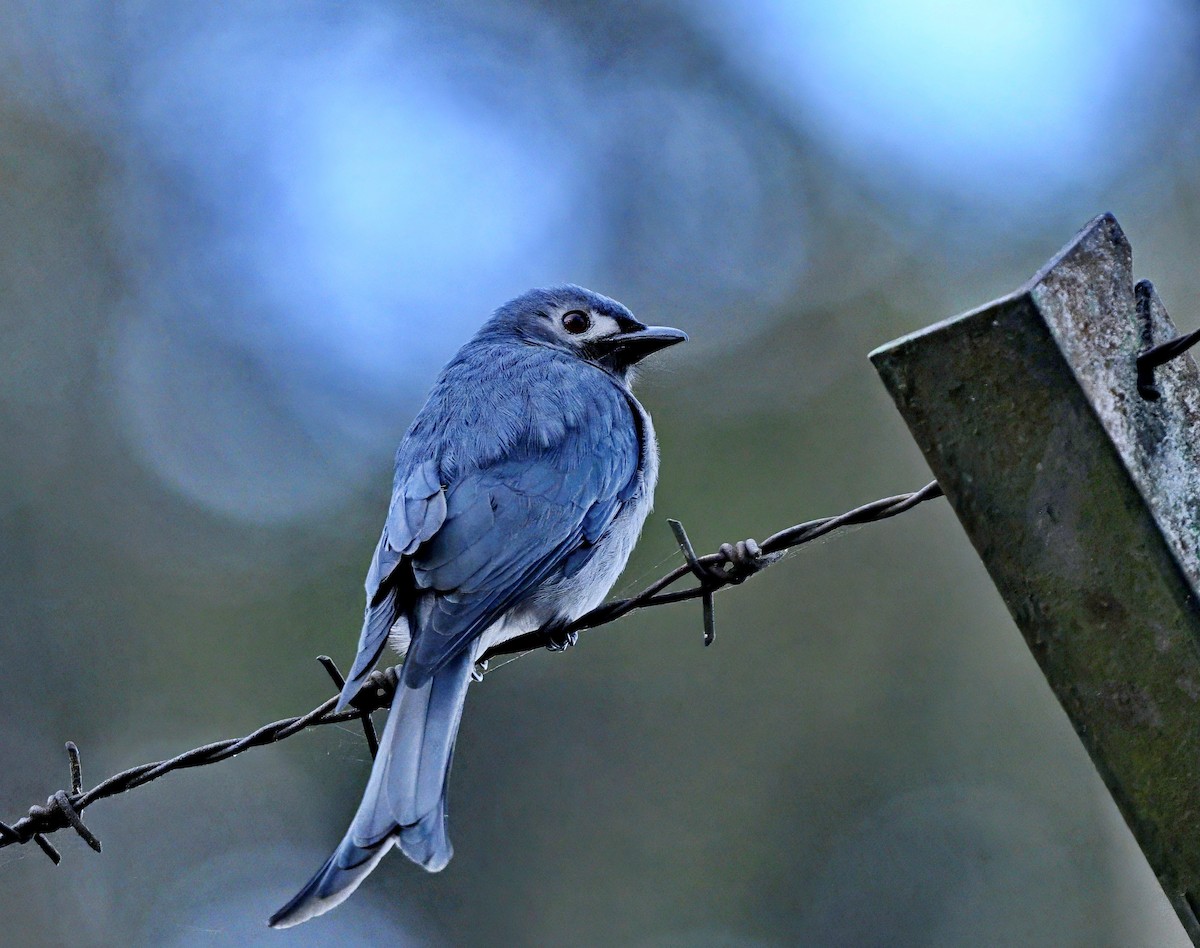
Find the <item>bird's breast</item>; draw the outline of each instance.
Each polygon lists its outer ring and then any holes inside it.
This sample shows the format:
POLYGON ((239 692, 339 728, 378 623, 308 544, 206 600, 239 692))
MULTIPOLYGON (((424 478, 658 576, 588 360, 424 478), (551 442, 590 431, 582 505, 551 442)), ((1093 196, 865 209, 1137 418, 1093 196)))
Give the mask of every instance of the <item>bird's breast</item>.
POLYGON ((599 605, 604 600, 626 565, 653 504, 653 496, 658 476, 659 458, 656 438, 650 415, 631 394, 628 399, 640 437, 636 490, 622 505, 612 522, 596 543, 592 555, 581 569, 572 575, 546 584, 535 598, 537 612, 546 615, 545 621, 557 618, 574 619, 599 605))
POLYGON ((596 542, 591 555, 582 567, 570 575, 551 578, 523 602, 516 605, 482 635, 475 645, 475 655, 481 655, 494 645, 560 620, 573 620, 601 604, 624 569, 652 506, 659 465, 657 442, 649 414, 632 395, 627 395, 639 439, 639 453, 635 489, 623 503, 612 522, 596 542))

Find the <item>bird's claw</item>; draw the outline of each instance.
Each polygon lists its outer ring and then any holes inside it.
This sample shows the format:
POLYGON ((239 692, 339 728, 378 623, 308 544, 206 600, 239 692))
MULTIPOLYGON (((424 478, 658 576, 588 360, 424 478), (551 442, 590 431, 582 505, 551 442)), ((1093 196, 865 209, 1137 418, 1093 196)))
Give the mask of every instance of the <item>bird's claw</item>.
POLYGON ((488 660, 480 660, 475 663, 472 669, 471 676, 472 680, 476 682, 482 682, 488 669, 488 660))
POLYGON ((547 641, 546 648, 551 651, 556 652, 561 652, 575 645, 578 639, 579 632, 575 631, 549 631, 547 634, 547 641))

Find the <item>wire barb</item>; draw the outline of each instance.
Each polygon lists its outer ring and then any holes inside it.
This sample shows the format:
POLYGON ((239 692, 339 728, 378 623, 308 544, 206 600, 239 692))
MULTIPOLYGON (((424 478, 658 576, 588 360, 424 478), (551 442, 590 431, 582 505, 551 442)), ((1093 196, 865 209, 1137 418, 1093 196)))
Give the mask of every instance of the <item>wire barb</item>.
POLYGON ((715 641, 715 613, 712 593, 720 581, 711 576, 712 571, 701 566, 685 529, 680 521, 668 518, 668 524, 674 533, 688 566, 701 584, 704 636, 703 641, 706 648, 715 641))
MULTIPOLYGON (((12 826, 0 820, 0 846, 4 845, 21 844, 28 841, 12 826)), ((53 845, 41 834, 35 834, 32 839, 50 859, 55 866, 61 862, 61 856, 53 845)))
MULTIPOLYGON (((379 746, 377 733, 369 711, 362 711, 358 716, 363 728, 365 738, 372 760, 377 756, 379 746)), ((345 685, 345 680, 333 659, 328 656, 322 655, 317 657, 317 660, 331 677, 339 694, 345 685)))
POLYGON ((52 799, 71 826, 95 852, 100 853, 102 849, 101 844, 97 837, 86 827, 66 791, 60 790, 54 794, 52 799))
MULTIPOLYGON (((370 713, 389 706, 398 686, 397 667, 373 670, 348 710, 334 713, 339 697, 335 694, 306 714, 273 722, 240 738, 223 740, 188 750, 170 759, 142 764, 111 776, 89 790, 83 791, 79 751, 74 742, 67 742, 71 791, 57 790, 44 805, 35 805, 13 825, 0 821, 0 848, 34 842, 57 865, 62 858, 45 834, 73 828, 94 851, 101 852, 100 841, 83 822, 81 812, 97 801, 126 792, 153 781, 173 771, 218 763, 249 749, 274 743, 313 727, 359 720, 373 757, 378 751, 378 741, 370 713)), ((752 540, 723 544, 717 552, 698 557, 681 524, 671 521, 686 562, 655 581, 635 597, 607 602, 563 627, 532 632, 510 640, 480 656, 478 667, 485 669, 487 661, 494 656, 529 651, 570 634, 607 624, 637 609, 700 598, 705 601, 705 643, 710 644, 715 633, 711 595, 725 586, 739 584, 778 560, 786 551, 844 527, 887 519, 944 494, 935 480, 920 490, 875 501, 837 516, 810 521, 780 531, 759 544, 752 540), (667 588, 691 574, 699 584, 689 589, 667 592, 667 588)), ((345 680, 330 657, 317 658, 340 692, 345 680)))
POLYGON ((71 793, 77 794, 82 792, 82 778, 80 754, 77 745, 71 741, 67 741, 65 747, 69 761, 71 776, 71 793))
POLYGON ((45 835, 38 833, 33 836, 33 840, 52 862, 56 866, 61 863, 61 855, 57 849, 46 839, 45 835))

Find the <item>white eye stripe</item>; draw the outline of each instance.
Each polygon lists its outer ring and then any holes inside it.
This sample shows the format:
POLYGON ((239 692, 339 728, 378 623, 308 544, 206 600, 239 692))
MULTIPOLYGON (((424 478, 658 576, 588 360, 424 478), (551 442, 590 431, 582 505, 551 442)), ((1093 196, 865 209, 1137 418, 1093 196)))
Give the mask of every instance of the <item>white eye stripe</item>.
POLYGON ((561 314, 558 318, 558 326, 562 336, 574 343, 587 342, 617 334, 621 331, 620 326, 615 319, 609 316, 587 313, 581 310, 570 310, 561 314), (576 312, 583 313, 589 320, 589 325, 587 329, 581 332, 573 333, 564 325, 564 319, 571 314, 576 312))

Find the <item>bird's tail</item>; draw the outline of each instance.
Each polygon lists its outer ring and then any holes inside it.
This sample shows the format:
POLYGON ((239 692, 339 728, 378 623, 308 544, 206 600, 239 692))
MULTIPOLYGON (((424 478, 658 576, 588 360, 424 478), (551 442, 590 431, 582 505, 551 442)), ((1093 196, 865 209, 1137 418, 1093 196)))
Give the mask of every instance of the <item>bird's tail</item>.
POLYGON ((297 895, 268 920, 272 928, 287 928, 326 912, 348 898, 393 844, 399 846, 406 856, 430 871, 439 871, 449 862, 453 851, 446 830, 446 785, 463 706, 473 664, 470 648, 418 687, 405 686, 401 677, 364 796, 347 833, 331 857, 297 895))

